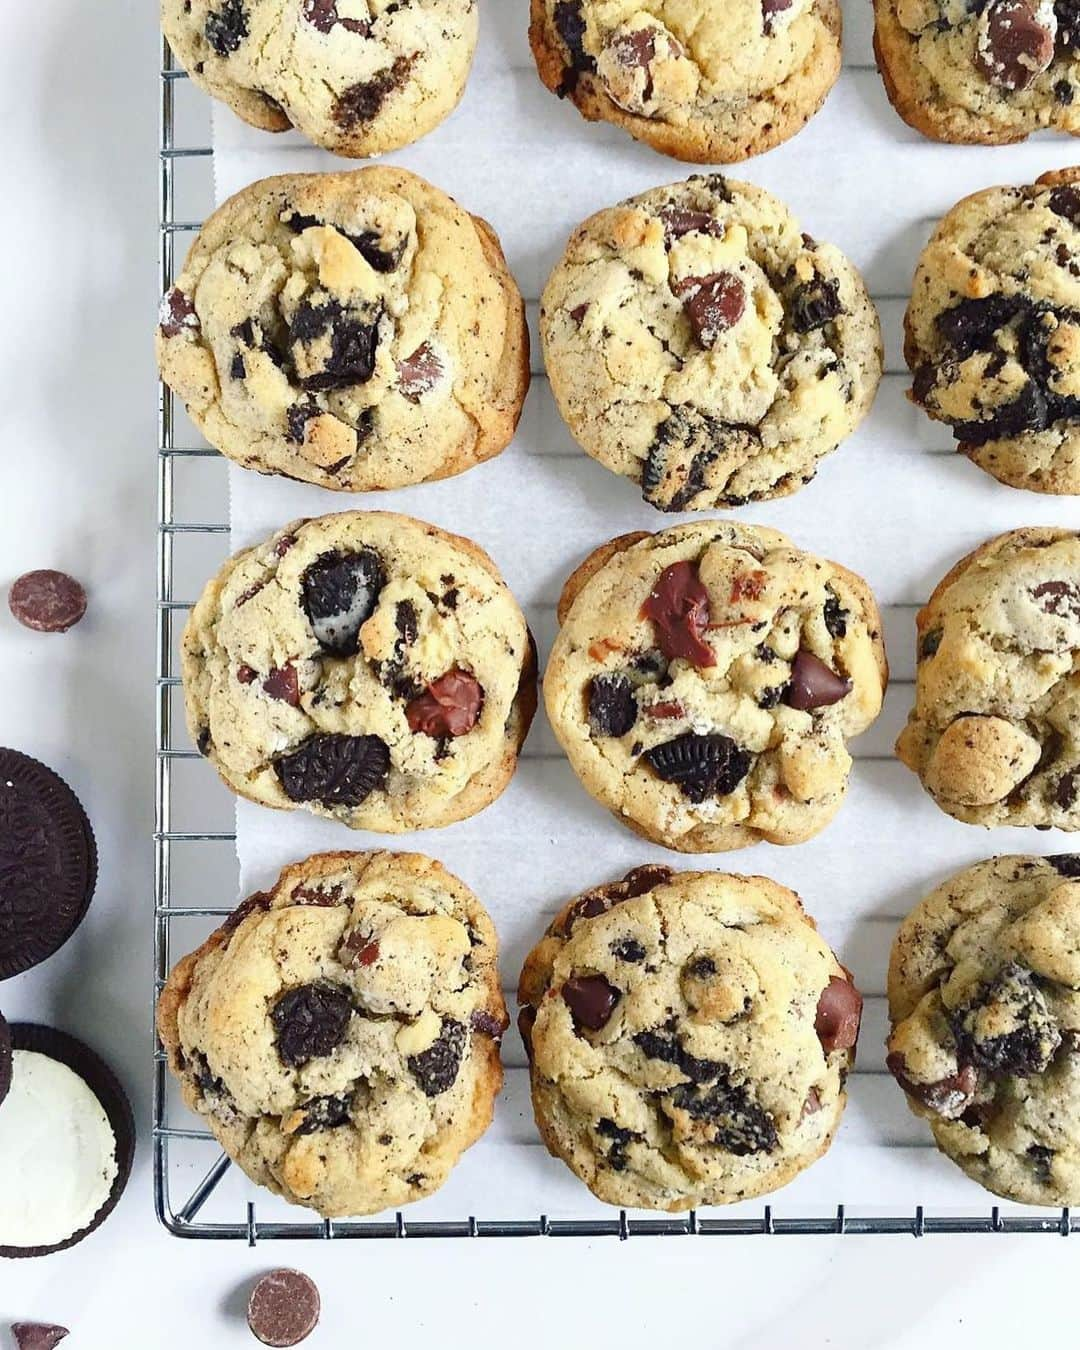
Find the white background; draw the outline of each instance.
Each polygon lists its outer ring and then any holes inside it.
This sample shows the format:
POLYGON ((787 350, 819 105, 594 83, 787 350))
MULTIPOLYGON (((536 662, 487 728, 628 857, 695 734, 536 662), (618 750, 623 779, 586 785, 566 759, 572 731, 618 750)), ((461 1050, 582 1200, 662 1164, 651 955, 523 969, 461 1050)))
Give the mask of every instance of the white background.
MULTIPOLYGON (((87 620, 66 637, 33 636, 0 614, 0 738, 55 765, 83 797, 98 833, 102 864, 97 898, 81 931, 53 961, 0 987, 0 1007, 8 1017, 46 1021, 80 1034, 104 1053, 129 1086, 143 1137, 135 1173, 121 1206, 105 1228, 72 1252, 37 1262, 0 1264, 0 1320, 51 1319, 72 1327, 72 1347, 250 1345, 241 1312, 250 1277, 273 1264, 299 1264, 321 1284, 325 1318, 312 1346, 386 1342, 472 1347, 500 1342, 652 1345, 658 1336, 708 1345, 914 1346, 959 1330, 990 1346, 1058 1331, 1076 1253, 1057 1237, 726 1239, 319 1244, 203 1244, 173 1240, 153 1222, 147 1142, 149 1111, 155 431, 151 335, 156 299, 156 6, 149 0, 6 2, 0 63, 7 198, 0 219, 1 584, 32 566, 62 566, 84 579, 92 598, 87 620)), ((1015 524, 1076 518, 1075 507, 1001 489, 960 461, 926 453, 941 445, 885 388, 873 422, 798 499, 753 513, 867 573, 894 605, 919 599, 946 562, 987 533, 1015 524)), ((1052 138, 1008 151, 952 151, 946 168, 893 117, 871 73, 847 71, 826 112, 793 144, 739 171, 788 198, 810 230, 845 246, 882 294, 902 291, 919 243, 918 220, 940 212, 962 191, 1069 162, 1068 146, 1052 138)), ((829 914, 831 882, 865 864, 868 916, 892 916, 947 868, 1002 847, 1048 849, 1047 840, 947 831, 916 788, 890 769, 864 771, 827 850, 761 851, 728 864, 770 871, 799 885, 844 956, 857 939, 829 914), (905 836, 928 844, 902 885, 885 873, 871 830, 879 828, 899 847, 905 836)), ((635 185, 674 180, 681 170, 601 128, 587 128, 517 74, 514 105, 536 110, 535 164, 564 181, 568 198, 552 215, 510 190, 497 202, 462 200, 494 217, 527 293, 558 252, 560 225, 604 204, 603 184, 575 171, 574 147, 595 140, 635 185)), ((547 585, 604 535, 655 519, 590 464, 564 460, 592 535, 554 542, 541 579, 547 585)), ((445 173, 428 173, 455 191, 456 147, 478 113, 497 137, 499 121, 472 99, 442 132, 445 173)), ((624 842, 583 797, 573 799, 602 877, 624 842)), ((874 1201, 873 1113, 851 1113, 870 1132, 863 1174, 845 1168, 842 1201, 874 1201)), ((441 854, 482 891, 483 872, 447 834, 441 854)), ((524 25, 525 0, 485 0, 503 32, 508 10, 524 25)), ((865 0, 847 6, 853 43, 865 49, 865 0)), ((933 1205, 938 1171, 926 1149, 917 1152, 931 1191, 910 1197, 933 1205)), ((893 635, 894 665, 910 675, 909 628, 893 635)), ((954 1192, 948 1196, 984 1213, 989 1200, 974 1187, 954 1192)), ((409 506, 440 520, 437 486, 409 506)), ((529 591, 522 563, 500 558, 517 590, 529 591)), ((911 690, 899 687, 890 704, 901 718, 911 690)), ((348 504, 321 495, 322 510, 348 504)), ((561 434, 545 416, 543 435, 561 434)))

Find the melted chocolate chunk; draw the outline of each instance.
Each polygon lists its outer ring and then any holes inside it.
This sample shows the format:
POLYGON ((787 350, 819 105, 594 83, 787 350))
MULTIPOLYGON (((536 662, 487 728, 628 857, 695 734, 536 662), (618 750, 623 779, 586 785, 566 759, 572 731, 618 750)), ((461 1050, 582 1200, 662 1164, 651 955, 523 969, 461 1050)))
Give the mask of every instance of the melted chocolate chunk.
POLYGON ((837 1050, 848 1050, 854 1048, 858 1037, 863 1005, 862 996, 850 981, 833 975, 820 995, 815 1014, 815 1031, 825 1053, 829 1054, 837 1050))
POLYGON ((435 1097, 449 1090, 456 1080, 467 1044, 468 1033, 463 1023, 444 1016, 438 1037, 428 1049, 417 1055, 408 1057, 406 1064, 427 1097, 435 1097))
POLYGON ((278 1053, 283 1063, 290 1067, 300 1067, 313 1059, 330 1055, 344 1040, 352 1013, 352 1005, 347 991, 326 981, 297 987, 280 996, 270 1013, 278 1053))
POLYGON ((390 67, 366 82, 354 85, 344 91, 334 103, 333 118, 341 128, 348 131, 371 121, 378 115, 388 98, 406 82, 414 61, 414 57, 398 56, 390 67))
POLYGON ((807 650, 800 648, 792 665, 791 678, 785 690, 783 701, 789 706, 797 710, 809 712, 821 707, 833 705, 845 697, 853 687, 850 680, 838 675, 823 662, 807 650))
POLYGON ((423 395, 431 391, 438 383, 444 373, 442 360, 426 341, 418 347, 410 356, 397 363, 398 388, 401 394, 412 403, 418 403, 423 395))
POLYGON ((177 336, 186 329, 193 332, 198 330, 200 326, 194 303, 183 291, 174 286, 163 297, 159 312, 159 327, 164 336, 170 338, 177 336))
POLYGON ((683 300, 683 306, 698 344, 710 350, 724 333, 738 323, 746 310, 746 288, 740 277, 733 272, 719 272, 705 277, 693 277, 676 284, 675 291, 683 300))
POLYGON ((371 549, 364 548, 356 553, 335 552, 322 555, 306 569, 301 580, 301 602, 320 648, 336 656, 353 656, 358 650, 360 629, 374 611, 387 578, 380 555, 371 549))
POLYGON ((662 571, 641 609, 641 617, 652 621, 656 625, 658 645, 669 660, 684 659, 700 669, 716 665, 715 653, 702 639, 710 619, 708 594, 700 578, 696 563, 681 560, 670 565, 662 571))
POLYGON ((723 236, 724 228, 720 221, 707 212, 671 205, 660 209, 659 216, 664 225, 666 242, 669 247, 674 242, 689 233, 701 232, 714 237, 723 236))
POLYGON ((1032 0, 991 0, 985 11, 986 19, 985 39, 981 34, 976 46, 975 63, 989 82, 1011 91, 1026 89, 1039 74, 1049 66, 1054 54, 1054 38, 1050 30, 1041 24, 1032 0))
POLYGON ((617 673, 602 673, 592 678, 589 688, 588 703, 588 718, 589 726, 594 735, 621 737, 629 732, 637 721, 638 707, 630 679, 625 675, 617 673))
POLYGON ((355 736, 336 734, 317 734, 302 743, 299 748, 275 761, 275 770, 287 797, 297 803, 318 802, 325 806, 358 806, 384 782, 390 766, 389 748, 375 735, 355 736))
POLYGON ((702 734, 688 732, 671 741, 659 745, 647 751, 644 757, 661 779, 677 785, 690 802, 700 804, 710 797, 728 795, 740 784, 749 771, 754 756, 750 752, 739 747, 733 739, 720 734, 702 734))
POLYGON ((958 1118, 964 1113, 976 1091, 978 1083, 977 1072, 973 1066, 965 1065, 954 1075, 950 1075, 931 1083, 919 1083, 908 1077, 906 1071, 906 1062, 902 1054, 892 1051, 886 1058, 886 1066, 904 1092, 913 1097, 928 1109, 948 1119, 958 1118))
POLYGON ((563 984, 561 992, 564 1001, 569 1009, 576 1029, 580 1033, 583 1028, 597 1032, 607 1024, 621 996, 621 991, 615 988, 601 975, 573 976, 563 984))
POLYGON ((475 727, 481 714, 484 700, 484 690, 471 673, 454 668, 428 686, 427 690, 408 704, 405 714, 411 731, 437 738, 449 737, 454 738, 467 734, 475 727))

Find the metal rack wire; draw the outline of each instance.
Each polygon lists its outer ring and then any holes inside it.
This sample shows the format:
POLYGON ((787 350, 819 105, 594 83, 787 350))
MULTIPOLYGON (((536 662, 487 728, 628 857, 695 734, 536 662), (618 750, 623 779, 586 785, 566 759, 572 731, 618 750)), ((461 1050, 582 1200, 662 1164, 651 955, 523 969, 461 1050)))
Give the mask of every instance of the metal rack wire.
MULTIPOLYGON (((798 1217, 776 1217, 768 1204, 757 1217, 705 1217, 692 1211, 687 1216, 638 1218, 621 1211, 600 1219, 549 1219, 546 1215, 517 1219, 478 1219, 474 1216, 448 1221, 410 1221, 400 1211, 391 1218, 365 1221, 259 1221, 253 1201, 238 1222, 208 1222, 199 1216, 231 1165, 208 1130, 171 1127, 168 1118, 168 1083, 164 1049, 155 1038, 152 1136, 155 1204, 158 1219, 175 1237, 256 1242, 277 1239, 363 1239, 527 1237, 629 1238, 633 1236, 904 1235, 1003 1233, 1040 1233, 1066 1236, 1080 1229, 1080 1219, 1065 1209, 1038 1215, 1003 1213, 996 1205, 983 1214, 956 1216, 916 1206, 910 1215, 849 1216, 843 1203, 827 1214, 798 1217), (178 1205, 172 1195, 177 1169, 170 1163, 170 1146, 181 1143, 205 1146, 208 1169, 178 1205)), ((178 760, 199 759, 196 751, 176 744, 171 691, 181 682, 174 661, 175 624, 182 621, 190 603, 174 594, 177 540, 189 536, 226 536, 228 521, 178 519, 180 479, 197 461, 219 457, 211 448, 178 444, 173 395, 162 385, 159 390, 156 729, 154 958, 156 995, 171 965, 171 927, 177 917, 223 917, 229 909, 176 904, 178 883, 174 876, 174 845, 227 845, 235 842, 235 832, 174 829, 174 767, 178 760)), ((186 77, 163 40, 160 70, 160 292, 168 291, 175 274, 177 238, 192 237, 201 222, 177 219, 177 163, 196 160, 212 165, 212 146, 177 145, 176 88, 186 77)))

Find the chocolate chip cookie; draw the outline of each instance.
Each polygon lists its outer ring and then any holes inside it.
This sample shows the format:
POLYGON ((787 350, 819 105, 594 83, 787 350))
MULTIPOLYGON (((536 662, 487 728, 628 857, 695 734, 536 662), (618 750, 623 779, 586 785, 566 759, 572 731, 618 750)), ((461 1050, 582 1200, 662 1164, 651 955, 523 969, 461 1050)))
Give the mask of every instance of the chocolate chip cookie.
POLYGON ((704 520, 652 534, 624 535, 594 552, 566 582, 559 607, 560 627, 543 682, 547 711, 556 735, 586 789, 640 835, 682 852, 709 852, 738 848, 764 839, 781 845, 802 842, 824 829, 842 802, 852 761, 845 742, 871 725, 881 709, 887 674, 879 611, 866 582, 840 566, 803 552, 777 530, 704 520))
POLYGON ((1005 484, 1048 493, 1080 493, 1080 168, 1044 174, 1033 186, 989 188, 964 199, 945 215, 920 259, 905 322, 905 355, 914 376, 912 398, 934 418, 951 426, 960 451, 1005 484))
POLYGON ((915 1113, 929 1120, 938 1147, 970 1176, 996 1194, 1022 1203, 1066 1206, 1080 1203, 1080 1018, 1076 990, 1080 983, 1080 854, 1049 857, 1004 856, 976 864, 950 879, 920 902, 900 927, 892 950, 888 986, 892 1030, 888 1043, 888 1063, 915 1113))
POLYGON ((1080 134, 1080 105, 1075 101, 1080 90, 1080 4, 1071 0, 874 0, 875 23, 874 48, 890 101, 907 124, 935 140, 962 143, 1006 144, 1024 140, 1032 131, 1046 129, 1080 134))
POLYGON ((616 883, 585 892, 562 910, 526 961, 519 986, 520 1025, 529 1054, 534 1111, 544 1141, 600 1199, 612 1204, 671 1211, 742 1200, 775 1190, 823 1154, 832 1141, 845 1104, 844 1080, 853 1061, 863 999, 791 891, 768 879, 706 872, 673 873, 666 867, 642 866, 616 883))
POLYGON ((162 27, 177 60, 203 90, 227 104, 244 122, 277 133, 293 126, 314 143, 345 157, 365 157, 404 147, 432 130, 455 108, 464 91, 476 45, 479 21, 477 0, 161 0, 162 27))
POLYGON ((560 411, 581 447, 607 467, 639 484, 645 500, 664 512, 709 509, 791 494, 813 478, 819 461, 858 425, 873 401, 883 366, 878 318, 860 276, 839 250, 804 236, 787 208, 764 190, 711 175, 649 192, 594 215, 577 229, 546 287, 539 317, 547 370, 560 411))
POLYGON ((916 702, 895 750, 942 809, 959 820, 988 827, 1007 825, 1080 830, 1080 569, 1080 540, 1074 531, 1048 527, 1017 530, 998 536, 961 560, 941 582, 917 617, 916 702))
POLYGON ((838 0, 728 0, 720 5, 704 0, 662 0, 647 6, 628 0, 531 0, 530 40, 541 79, 559 97, 569 97, 587 119, 613 122, 658 150, 683 160, 710 164, 735 162, 769 149, 794 135, 819 108, 839 75, 841 60, 841 12, 838 0))
POLYGON ((399 514, 351 512, 291 523, 261 545, 235 554, 208 584, 189 617, 182 644, 183 685, 190 736, 234 792, 268 806, 309 811, 356 828, 393 832, 435 827, 466 818, 492 802, 508 784, 535 709, 535 654, 525 619, 490 558, 472 542, 399 514))
POLYGON ((478 898, 437 862, 419 855, 370 852, 319 854, 285 868, 270 892, 254 894, 196 951, 176 964, 160 997, 157 1026, 187 1106, 203 1117, 222 1146, 252 1180, 327 1217, 372 1213, 421 1198, 440 1188, 460 1155, 488 1128, 502 1077, 498 1043, 507 1021, 498 977, 496 934, 478 898))
POLYGON ((462 210, 442 192, 404 170, 387 166, 336 174, 288 175, 256 182, 225 203, 204 225, 176 282, 162 301, 157 343, 160 371, 209 442, 243 466, 343 491, 398 487, 456 474, 503 451, 513 435, 529 382, 528 337, 521 298, 490 225, 462 210))

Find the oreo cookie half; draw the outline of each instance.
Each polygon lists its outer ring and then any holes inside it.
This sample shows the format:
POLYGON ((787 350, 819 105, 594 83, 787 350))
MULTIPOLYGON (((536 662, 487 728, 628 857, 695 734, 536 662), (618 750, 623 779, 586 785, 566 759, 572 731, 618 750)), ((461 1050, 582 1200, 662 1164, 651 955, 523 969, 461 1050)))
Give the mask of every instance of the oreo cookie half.
POLYGON ((24 1258, 50 1254, 75 1245, 99 1227, 113 1211, 129 1179, 134 1152, 135 1130, 131 1106, 115 1075, 95 1053, 75 1038, 42 1025, 12 1024, 12 1076, 9 1094, 0 1106, 0 1226, 0 1258, 24 1258))
POLYGON ((19 974, 51 956, 66 942, 83 918, 93 894, 97 872, 97 852, 92 829, 81 804, 64 781, 48 767, 16 750, 0 748, 0 980, 19 974))

